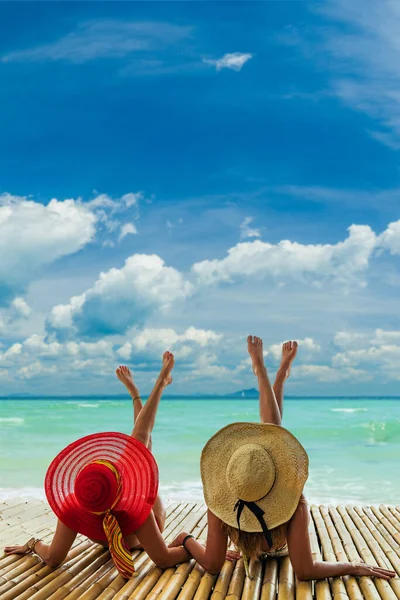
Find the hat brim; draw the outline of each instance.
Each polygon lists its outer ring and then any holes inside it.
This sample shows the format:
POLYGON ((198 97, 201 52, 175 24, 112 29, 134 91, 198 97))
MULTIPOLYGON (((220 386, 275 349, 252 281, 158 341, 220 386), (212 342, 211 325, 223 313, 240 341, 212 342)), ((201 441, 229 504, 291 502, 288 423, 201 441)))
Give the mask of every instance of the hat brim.
MULTIPOLYGON (((234 423, 223 428, 210 439, 204 448, 201 457, 201 474, 205 500, 209 509, 227 525, 237 528, 237 519, 234 508, 238 499, 230 490, 226 477, 228 463, 233 453, 244 444, 253 443, 260 444, 266 448, 275 465, 275 480, 273 486, 267 496, 257 502, 264 512, 264 518, 268 528, 272 529, 290 520, 298 505, 308 474, 308 456, 302 445, 290 432, 278 425, 250 423, 234 423)), ((260 523, 246 506, 242 513, 240 523, 242 531, 255 532, 262 532, 260 523)))
POLYGON ((149 515, 156 499, 158 490, 158 467, 152 454, 141 442, 125 434, 114 432, 104 432, 83 437, 69 445, 56 456, 48 468, 45 479, 45 492, 50 506, 60 521, 72 530, 98 541, 106 541, 102 523, 102 516, 91 513, 80 505, 74 493, 75 479, 82 468, 93 461, 99 459, 111 461, 120 472, 122 485, 121 497, 113 511, 125 536, 136 531, 145 521, 149 515))

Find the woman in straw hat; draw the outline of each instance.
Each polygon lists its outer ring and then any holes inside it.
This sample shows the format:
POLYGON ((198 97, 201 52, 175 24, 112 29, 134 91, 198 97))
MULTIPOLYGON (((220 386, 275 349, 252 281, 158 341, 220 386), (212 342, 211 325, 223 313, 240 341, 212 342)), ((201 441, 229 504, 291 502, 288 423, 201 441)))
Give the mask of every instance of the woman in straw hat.
POLYGON ((119 367, 116 374, 132 394, 136 419, 131 437, 120 433, 103 433, 87 436, 69 445, 52 462, 46 475, 45 485, 46 495, 50 505, 58 518, 56 532, 50 545, 33 538, 23 546, 5 547, 6 554, 26 554, 34 551, 48 566, 57 566, 65 559, 78 532, 109 548, 113 560, 122 577, 129 578, 135 574, 131 551, 140 545, 158 566, 166 568, 188 560, 191 556, 183 547, 167 548, 161 533, 164 526, 165 513, 158 495, 158 468, 149 448, 157 409, 163 390, 172 381, 171 374, 174 363, 174 356, 167 351, 163 357, 163 366, 154 388, 143 408, 128 367, 119 367))
POLYGON ((206 548, 184 531, 172 542, 171 547, 184 547, 208 572, 217 573, 223 567, 228 543, 232 542, 243 555, 247 575, 249 575, 247 558, 255 559, 270 556, 289 556, 298 579, 306 580, 348 575, 367 575, 388 579, 395 576, 394 572, 372 566, 361 564, 318 562, 313 559, 308 530, 310 516, 308 505, 302 493, 308 474, 308 458, 305 450, 292 434, 280 426, 283 407, 283 385, 290 372, 290 367, 297 351, 297 343, 289 342, 283 345, 282 360, 274 387, 270 383, 264 363, 262 339, 248 336, 248 348, 253 365, 253 370, 259 382, 261 424, 251 423, 235 423, 223 428, 210 439, 203 450, 201 461, 201 473, 205 498, 208 508, 208 531, 206 548))

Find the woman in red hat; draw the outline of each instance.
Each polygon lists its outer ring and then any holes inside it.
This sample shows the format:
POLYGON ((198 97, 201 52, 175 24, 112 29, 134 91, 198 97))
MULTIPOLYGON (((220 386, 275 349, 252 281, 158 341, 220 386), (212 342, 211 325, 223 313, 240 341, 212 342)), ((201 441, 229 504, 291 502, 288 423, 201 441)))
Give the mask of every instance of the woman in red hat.
POLYGON ((115 564, 121 575, 128 579, 135 573, 131 551, 140 545, 159 567, 166 568, 191 559, 189 553, 182 547, 168 548, 162 536, 165 518, 165 513, 158 495, 158 468, 149 448, 158 405, 164 388, 172 381, 171 373, 174 363, 174 356, 167 351, 163 357, 163 365, 155 386, 143 408, 128 367, 117 368, 117 376, 127 387, 133 398, 136 419, 131 437, 120 433, 103 433, 86 436, 69 445, 53 460, 46 474, 45 485, 47 499, 58 519, 56 531, 52 541, 49 545, 34 537, 22 546, 5 547, 6 554, 26 554, 34 551, 47 565, 55 567, 65 559, 78 533, 109 548, 115 564))

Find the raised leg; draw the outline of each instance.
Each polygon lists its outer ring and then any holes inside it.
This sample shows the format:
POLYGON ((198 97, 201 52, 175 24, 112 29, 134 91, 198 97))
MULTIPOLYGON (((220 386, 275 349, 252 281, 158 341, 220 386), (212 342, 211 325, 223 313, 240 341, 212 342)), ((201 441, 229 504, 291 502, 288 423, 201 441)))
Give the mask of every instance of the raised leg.
MULTIPOLYGON (((136 420, 142 409, 143 405, 139 390, 137 386, 134 381, 132 374, 130 370, 127 366, 121 365, 116 370, 116 374, 118 378, 125 386, 129 394, 131 395, 133 402, 134 420, 133 425, 135 425, 136 420)), ((152 440, 151 435, 147 446, 150 451, 152 451, 152 440)), ((133 436, 133 430, 132 433, 133 436)))
POLYGON ((173 354, 169 352, 165 352, 163 356, 163 365, 154 387, 146 403, 138 415, 132 432, 132 436, 148 446, 149 441, 155 422, 156 415, 160 399, 164 388, 172 382, 171 372, 174 365, 174 358, 173 354))
POLYGON ((281 424, 281 416, 280 412, 273 388, 272 388, 264 362, 263 353, 263 343, 261 338, 250 336, 248 338, 248 350, 252 360, 253 366, 253 371, 258 380, 260 396, 260 418, 263 423, 281 424))
POLYGON ((275 381, 273 387, 275 395, 277 401, 281 416, 283 419, 283 404, 284 384, 286 380, 290 375, 291 365, 297 353, 298 345, 297 341, 290 341, 283 344, 282 349, 282 356, 280 365, 276 375, 275 381))
MULTIPOLYGON (((163 357, 163 366, 154 388, 147 401, 144 407, 139 396, 139 390, 135 384, 131 373, 128 367, 124 366, 120 366, 116 372, 117 376, 126 387, 132 398, 134 403, 134 427, 131 435, 140 441, 152 450, 151 433, 154 426, 157 409, 164 388, 172 382, 171 371, 174 364, 174 358, 171 353, 166 352, 163 357)), ((152 509, 159 528, 162 533, 164 529, 166 516, 166 512, 159 494, 152 509)), ((127 536, 126 542, 131 549, 135 549, 140 546, 137 537, 134 534, 127 536)))

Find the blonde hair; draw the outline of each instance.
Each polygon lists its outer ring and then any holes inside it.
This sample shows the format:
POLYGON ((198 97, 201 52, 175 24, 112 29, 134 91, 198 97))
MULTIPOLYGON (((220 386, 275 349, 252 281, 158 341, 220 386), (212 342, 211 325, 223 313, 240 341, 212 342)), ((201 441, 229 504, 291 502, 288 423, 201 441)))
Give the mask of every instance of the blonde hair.
MULTIPOLYGON (((261 554, 266 551, 264 550, 265 538, 263 532, 247 532, 236 528, 223 523, 222 524, 223 529, 230 541, 239 551, 249 559, 258 559, 261 554)), ((278 549, 286 543, 287 522, 270 531, 272 539, 273 545, 269 550, 278 549)))
MULTIPOLYGON (((264 549, 265 538, 263 532, 253 532, 239 531, 239 529, 228 525, 222 521, 222 527, 232 544, 245 556, 249 559, 258 559, 261 554, 266 551, 264 549)), ((274 551, 279 549, 287 543, 287 530, 290 519, 289 521, 275 528, 270 530, 272 541, 272 547, 267 550, 269 551, 274 551)), ((299 500, 299 504, 308 505, 307 501, 302 493, 299 500)))

